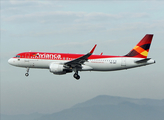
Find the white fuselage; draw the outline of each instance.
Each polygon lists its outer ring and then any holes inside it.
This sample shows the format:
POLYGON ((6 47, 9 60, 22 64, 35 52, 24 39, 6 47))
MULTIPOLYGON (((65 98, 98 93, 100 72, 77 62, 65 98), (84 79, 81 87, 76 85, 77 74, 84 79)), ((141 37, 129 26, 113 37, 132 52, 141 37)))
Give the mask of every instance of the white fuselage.
POLYGON ((8 60, 9 64, 19 67, 23 67, 27 68, 27 73, 25 73, 25 76, 29 76, 29 68, 34 68, 47 69, 54 74, 61 75, 72 72, 74 72, 74 73, 73 77, 78 80, 81 77, 78 75, 78 71, 111 71, 127 69, 131 68, 138 67, 155 63, 154 59, 148 58, 147 58, 149 50, 153 36, 153 34, 146 34, 136 46, 127 54, 123 56, 119 56, 103 55, 102 54, 98 55, 93 55, 93 53, 97 45, 96 43, 91 50, 91 51, 86 54, 82 54, 62 53, 58 53, 38 52, 23 52, 18 54, 14 57, 8 60))
MULTIPOLYGON (((135 61, 141 60, 144 58, 134 58, 124 57, 121 57, 117 58, 113 58, 95 59, 90 59, 82 65, 82 69, 79 71, 112 71, 116 70, 127 69, 131 68, 138 67, 155 63, 156 62, 152 59, 148 60, 147 62, 141 63, 135 63, 135 61)), ((42 59, 38 59, 16 58, 10 58, 8 61, 10 64, 19 67, 32 68, 49 69, 50 64, 54 63, 58 64, 62 64, 69 61, 70 60, 52 60, 42 59)))

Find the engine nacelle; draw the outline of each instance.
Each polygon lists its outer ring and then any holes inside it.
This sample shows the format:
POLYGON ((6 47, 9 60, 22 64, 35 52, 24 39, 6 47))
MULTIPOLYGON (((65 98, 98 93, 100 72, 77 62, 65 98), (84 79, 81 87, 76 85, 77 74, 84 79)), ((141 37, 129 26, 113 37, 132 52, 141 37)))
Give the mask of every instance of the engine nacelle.
POLYGON ((50 72, 53 72, 51 73, 59 75, 66 74, 66 70, 65 72, 64 69, 63 65, 57 64, 58 63, 53 63, 51 64, 50 64, 49 68, 50 72))

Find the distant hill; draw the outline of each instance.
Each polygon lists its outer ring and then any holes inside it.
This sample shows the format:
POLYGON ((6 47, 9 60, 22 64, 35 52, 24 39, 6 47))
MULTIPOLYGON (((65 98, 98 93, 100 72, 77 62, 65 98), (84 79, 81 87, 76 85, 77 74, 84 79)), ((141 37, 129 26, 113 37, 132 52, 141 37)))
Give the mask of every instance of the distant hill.
POLYGON ((20 115, 14 116, 5 116, 5 119, 3 115, 0 120, 163 120, 164 118, 164 100, 148 99, 137 99, 122 97, 109 96, 105 95, 101 95, 82 103, 77 104, 72 107, 68 109, 66 109, 56 113, 46 115, 38 114, 19 116, 20 115))
POLYGON ((73 108, 80 107, 87 107, 97 105, 117 105, 121 103, 128 102, 133 103, 139 105, 143 105, 158 106, 164 106, 164 100, 148 99, 138 99, 130 98, 122 97, 112 96, 104 95, 100 95, 96 97, 85 102, 77 104, 78 105, 73 106, 73 108))
POLYGON ((69 109, 64 110, 50 115, 46 115, 41 117, 41 118, 35 120, 163 120, 164 118, 164 100, 144 99, 135 99, 122 97, 118 97, 102 95, 94 98, 85 102, 77 104, 69 109))

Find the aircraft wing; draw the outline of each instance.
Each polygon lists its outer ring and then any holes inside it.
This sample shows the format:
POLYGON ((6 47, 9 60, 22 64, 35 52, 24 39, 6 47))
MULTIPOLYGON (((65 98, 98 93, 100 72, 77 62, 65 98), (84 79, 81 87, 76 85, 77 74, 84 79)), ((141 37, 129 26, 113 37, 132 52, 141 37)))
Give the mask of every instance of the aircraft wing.
POLYGON ((83 63, 87 61, 89 56, 91 56, 94 51, 95 47, 96 49, 97 44, 95 44, 95 45, 90 52, 80 57, 65 63, 63 64, 68 66, 71 67, 78 67, 79 66, 80 67, 83 63))

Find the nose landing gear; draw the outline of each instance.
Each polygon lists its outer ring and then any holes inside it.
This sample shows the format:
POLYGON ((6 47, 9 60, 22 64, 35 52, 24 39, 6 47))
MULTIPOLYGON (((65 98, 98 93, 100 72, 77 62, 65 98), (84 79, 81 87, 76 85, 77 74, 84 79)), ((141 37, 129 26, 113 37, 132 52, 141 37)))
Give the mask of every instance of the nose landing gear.
POLYGON ((27 73, 25 73, 25 76, 28 77, 29 75, 29 68, 27 68, 27 73))
POLYGON ((29 75, 29 73, 25 73, 25 76, 28 77, 29 75))

